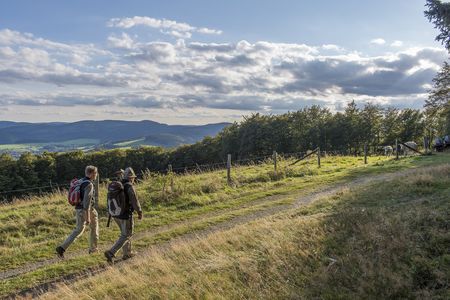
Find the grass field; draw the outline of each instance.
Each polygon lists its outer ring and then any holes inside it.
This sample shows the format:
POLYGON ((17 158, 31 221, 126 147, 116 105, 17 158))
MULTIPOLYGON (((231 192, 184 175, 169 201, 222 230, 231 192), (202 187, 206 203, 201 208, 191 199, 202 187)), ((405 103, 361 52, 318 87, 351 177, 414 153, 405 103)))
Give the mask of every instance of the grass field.
POLYGON ((145 140, 145 138, 141 138, 139 139, 126 141, 115 143, 114 146, 121 147, 131 147, 137 145, 141 145, 139 144, 145 140))
POLYGON ((5 152, 15 151, 16 152, 36 152, 45 150, 45 147, 52 147, 55 149, 62 151, 69 149, 82 149, 85 147, 92 146, 97 144, 101 141, 94 139, 76 139, 74 140, 70 140, 59 142, 39 143, 17 144, 0 144, 0 151, 5 152))
POLYGON ((127 264, 112 268, 100 274, 73 284, 61 284, 56 290, 44 295, 43 299, 106 299, 110 298, 133 299, 141 298, 168 299, 397 299, 449 299, 450 258, 449 253, 450 240, 449 225, 450 165, 418 171, 393 181, 345 191, 338 195, 320 200, 307 207, 303 207, 237 227, 231 230, 214 234, 203 240, 176 243, 167 251, 151 251, 127 264))
MULTIPOLYGON (((318 170, 315 159, 287 168, 289 161, 281 161, 278 174, 275 176, 271 162, 256 166, 240 167, 233 170, 233 187, 228 187, 224 170, 209 173, 165 176, 150 174, 138 187, 138 194, 145 211, 145 220, 136 224, 135 248, 142 251, 155 244, 230 221, 238 217, 288 205, 298 198, 324 186, 348 182, 355 179, 405 169, 431 165, 441 165, 450 161, 448 154, 430 156, 405 158, 398 161, 382 157, 370 157, 368 165, 363 165, 362 158, 346 157, 330 157, 322 159, 322 167, 318 170)), ((0 284, 0 295, 3 296, 66 276, 82 272, 89 268, 104 268, 106 264, 101 254, 87 255, 86 234, 67 251, 73 254, 64 261, 54 260, 54 248, 74 227, 73 211, 64 200, 65 195, 56 193, 48 196, 19 200, 12 204, 0 206, 0 273, 35 265, 28 271, 3 279, 0 284)), ((320 215, 327 216, 341 208, 336 200, 331 203, 327 202, 314 203, 296 210, 302 223, 304 218, 313 220, 320 215)), ((100 204, 101 240, 100 244, 103 249, 110 245, 119 236, 116 228, 104 228, 106 219, 103 200, 100 204)), ((180 289, 174 288, 174 296, 192 297, 197 291, 183 288, 180 281, 180 289)), ((217 272, 217 280, 223 280, 224 284, 234 285, 234 280, 227 283, 228 275, 221 279, 217 272)), ((156 289, 154 294, 164 298, 172 296, 156 289)), ((287 224, 291 218, 285 216, 280 224, 287 224)), ((129 290, 131 297, 138 296, 134 290, 129 290)), ((95 292, 100 297, 106 297, 100 290, 95 292)), ((154 288, 149 286, 146 290, 151 295, 154 288)), ((197 296, 211 295, 206 288, 204 293, 197 296)), ((256 295, 249 288, 248 295, 256 295)), ((104 199, 104 188, 99 198, 104 199)), ((268 219, 261 224, 274 222, 268 219)), ((220 286, 215 281, 210 286, 220 286)), ((240 287, 232 287, 237 293, 240 287)), ((349 201, 343 201, 342 205, 347 205, 349 201)), ((203 243, 198 246, 203 251, 203 243)), ((254 235, 260 237, 255 229, 254 235)), ((394 196, 391 201, 398 201, 394 196)), ((183 244, 182 248, 191 246, 183 244)), ((237 294, 231 297, 241 297, 237 294)), ((117 297, 126 297, 118 294, 117 297)))

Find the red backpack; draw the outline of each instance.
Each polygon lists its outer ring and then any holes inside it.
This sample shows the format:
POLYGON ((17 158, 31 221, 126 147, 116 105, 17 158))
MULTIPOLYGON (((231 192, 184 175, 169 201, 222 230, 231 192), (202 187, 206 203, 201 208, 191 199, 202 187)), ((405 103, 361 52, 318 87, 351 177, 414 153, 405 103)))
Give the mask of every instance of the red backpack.
POLYGON ((83 183, 87 182, 87 180, 74 178, 70 183, 70 186, 68 194, 68 201, 70 205, 75 206, 76 206, 81 203, 82 199, 81 198, 81 187, 83 183))

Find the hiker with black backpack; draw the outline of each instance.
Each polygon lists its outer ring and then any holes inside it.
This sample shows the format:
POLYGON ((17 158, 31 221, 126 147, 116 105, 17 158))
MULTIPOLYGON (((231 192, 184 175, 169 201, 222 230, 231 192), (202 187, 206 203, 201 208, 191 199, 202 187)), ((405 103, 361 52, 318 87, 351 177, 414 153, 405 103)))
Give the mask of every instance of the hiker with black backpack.
POLYGON ((133 218, 133 212, 136 211, 138 215, 138 219, 141 220, 143 216, 142 210, 135 189, 133 185, 136 177, 134 170, 130 167, 127 167, 123 173, 123 180, 111 182, 108 188, 107 204, 109 213, 120 228, 121 234, 119 238, 110 250, 105 251, 104 254, 108 262, 112 263, 114 258, 119 250, 122 249, 123 253, 122 259, 125 260, 134 256, 134 254, 131 250, 131 238, 133 234, 133 229, 134 225, 133 218))
POLYGON ((87 166, 85 169, 85 177, 81 179, 75 179, 71 181, 68 198, 69 203, 75 207, 76 217, 76 227, 66 240, 61 245, 56 248, 56 253, 60 258, 64 258, 64 253, 73 242, 83 234, 87 224, 90 228, 89 251, 90 254, 98 252, 97 244, 98 244, 99 235, 98 214, 94 206, 95 202, 94 195, 94 187, 93 182, 97 177, 98 171, 96 166, 87 166))
POLYGON ((124 179, 124 171, 125 170, 121 169, 115 172, 116 180, 114 180, 108 185, 107 202, 108 218, 106 227, 109 227, 112 216, 112 214, 119 215, 121 211, 116 211, 116 209, 123 205, 125 194, 124 196, 122 180, 124 179), (114 206, 114 201, 116 203, 114 206), (119 202, 119 205, 116 204, 119 202))

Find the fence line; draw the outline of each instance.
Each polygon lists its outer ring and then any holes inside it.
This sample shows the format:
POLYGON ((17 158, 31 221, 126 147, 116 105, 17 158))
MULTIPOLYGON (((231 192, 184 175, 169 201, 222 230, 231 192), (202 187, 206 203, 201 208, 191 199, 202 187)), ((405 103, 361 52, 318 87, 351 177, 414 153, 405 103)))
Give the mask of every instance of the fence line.
MULTIPOLYGON (((222 162, 207 164, 197 164, 183 167, 171 168, 171 171, 184 171, 201 170, 202 168, 206 168, 213 169, 218 166, 222 166, 223 168, 215 168, 215 170, 222 169, 226 167, 228 162, 224 161, 226 162, 222 162)), ((53 190, 53 186, 60 187, 67 187, 70 185, 70 181, 66 183, 52 183, 48 185, 38 186, 27 188, 17 189, 5 191, 0 191, 0 195, 15 193, 24 192, 43 189, 49 189, 53 190)), ((272 155, 265 155, 267 156, 262 156, 242 159, 236 160, 232 162, 236 165, 235 166, 239 163, 253 161, 263 160, 267 159, 272 158, 272 155)), ((291 154, 300 154, 305 152, 298 152, 296 153, 288 153, 291 154)), ((282 156, 284 154, 277 154, 282 156)))
POLYGON ((66 183, 50 183, 49 185, 32 187, 28 188, 16 189, 15 190, 1 191, 0 194, 5 194, 17 192, 21 192, 34 190, 45 189, 49 188, 53 190, 54 189, 58 189, 61 187, 68 187, 70 184, 70 182, 66 183))
MULTIPOLYGON (((211 170, 216 170, 225 169, 230 170, 232 166, 240 166, 240 163, 249 162, 261 162, 270 159, 274 161, 274 171, 277 172, 277 158, 301 157, 296 161, 288 166, 294 165, 300 161, 305 159, 313 154, 317 153, 318 165, 320 168, 320 157, 325 156, 352 155, 346 150, 339 150, 321 151, 319 147, 312 151, 304 152, 278 153, 274 152, 273 154, 264 156, 252 157, 231 161, 231 154, 227 160, 228 161, 208 164, 197 164, 188 166, 173 168, 171 163, 168 166, 167 173, 171 173, 175 171, 183 171, 187 172, 192 171, 198 171, 202 172, 202 169, 211 170)), ((48 185, 4 191, 0 191, 0 195, 23 192, 46 189, 54 190, 55 188, 66 187, 70 186, 70 181, 66 183, 51 183, 48 185)), ((365 164, 367 161, 367 151, 365 148, 365 164)), ((232 177, 228 175, 232 172, 227 170, 227 179, 232 177)), ((400 141, 399 144, 403 144, 400 141)), ((162 170, 156 171, 161 172, 162 170)))
POLYGON ((0 194, 4 194, 16 192, 21 192, 34 190, 50 188, 52 187, 49 185, 46 186, 43 186, 27 188, 13 190, 5 191, 0 192, 0 194))

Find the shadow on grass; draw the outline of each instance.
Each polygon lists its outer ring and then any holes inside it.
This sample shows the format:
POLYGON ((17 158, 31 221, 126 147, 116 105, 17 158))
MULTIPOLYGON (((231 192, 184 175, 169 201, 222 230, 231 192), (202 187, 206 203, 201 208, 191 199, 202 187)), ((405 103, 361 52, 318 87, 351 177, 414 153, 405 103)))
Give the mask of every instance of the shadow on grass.
POLYGON ((328 231, 322 243, 321 252, 317 257, 323 257, 305 283, 296 283, 304 288, 302 294, 309 298, 336 299, 397 299, 401 298, 434 299, 448 299, 449 294, 450 246, 450 165, 415 173, 393 182, 385 182, 329 199, 326 204, 317 204, 316 209, 312 208, 300 210, 299 214, 305 215, 312 212, 332 213, 322 220, 320 226, 328 231))

